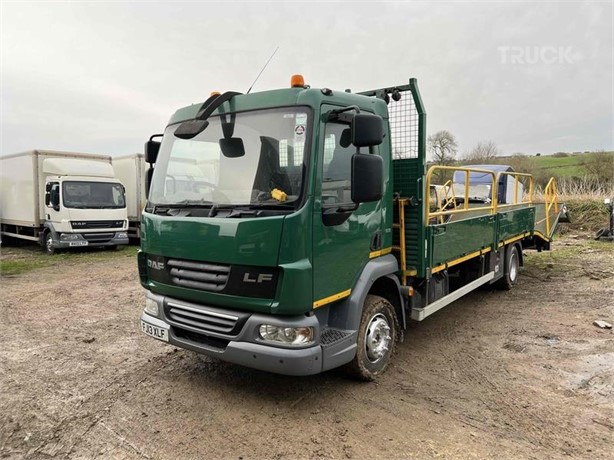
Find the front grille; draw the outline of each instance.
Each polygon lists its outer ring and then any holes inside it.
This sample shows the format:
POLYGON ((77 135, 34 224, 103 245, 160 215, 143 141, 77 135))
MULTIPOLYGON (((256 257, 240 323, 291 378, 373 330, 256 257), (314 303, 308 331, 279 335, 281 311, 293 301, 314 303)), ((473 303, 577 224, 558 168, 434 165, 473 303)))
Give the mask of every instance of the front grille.
POLYGON ((231 313, 210 307, 205 308, 192 304, 186 304, 172 301, 168 301, 165 306, 166 317, 173 326, 183 326, 194 331, 203 333, 212 332, 230 335, 237 335, 250 314, 239 312, 235 313, 231 313))
POLYGON ((116 221, 112 220, 97 220, 95 221, 71 221, 71 227, 74 229, 93 229, 116 228, 122 228, 124 224, 123 220, 116 221))
POLYGON ((114 236, 114 233, 82 233, 83 238, 90 242, 97 243, 102 243, 110 241, 114 236))
POLYGON ((211 291, 221 291, 225 288, 230 272, 230 266, 226 265, 194 262, 184 260, 170 259, 167 262, 172 282, 177 285, 195 289, 211 291))

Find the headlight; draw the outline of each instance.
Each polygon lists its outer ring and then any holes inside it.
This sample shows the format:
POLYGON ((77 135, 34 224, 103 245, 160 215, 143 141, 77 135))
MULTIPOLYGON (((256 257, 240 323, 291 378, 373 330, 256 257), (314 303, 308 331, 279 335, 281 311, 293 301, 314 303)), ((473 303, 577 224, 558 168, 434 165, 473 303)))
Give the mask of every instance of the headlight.
POLYGON ((63 241, 70 241, 81 240, 82 238, 80 234, 68 233, 64 233, 60 235, 60 240, 63 241))
POLYGON ((259 335, 262 340, 272 342, 289 345, 306 345, 313 342, 313 328, 309 327, 287 327, 263 324, 259 328, 259 335))
POLYGON ((116 238, 122 238, 120 239, 128 238, 128 234, 125 232, 120 232, 116 233, 116 238))
POLYGON ((145 312, 152 316, 156 316, 157 317, 159 313, 159 303, 154 300, 150 298, 146 298, 145 303, 145 312))

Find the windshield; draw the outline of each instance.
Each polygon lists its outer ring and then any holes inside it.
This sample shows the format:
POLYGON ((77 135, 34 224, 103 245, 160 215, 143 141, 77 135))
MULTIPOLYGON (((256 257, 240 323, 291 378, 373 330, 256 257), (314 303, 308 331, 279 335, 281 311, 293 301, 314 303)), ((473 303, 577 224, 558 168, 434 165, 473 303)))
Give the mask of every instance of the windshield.
POLYGON ((155 167, 149 201, 155 205, 197 204, 234 205, 265 205, 296 204, 300 197, 304 173, 306 169, 305 140, 309 134, 308 107, 294 107, 244 112, 222 117, 216 116, 208 119, 209 124, 205 130, 192 139, 183 139, 173 136, 179 125, 169 126, 165 132, 158 160, 155 167), (229 143, 234 147, 229 151, 229 143))
POLYGON ((124 190, 121 184, 117 183, 91 182, 79 181, 67 181, 63 183, 63 202, 65 207, 70 208, 94 208, 98 209, 105 208, 125 208, 125 203, 124 190))

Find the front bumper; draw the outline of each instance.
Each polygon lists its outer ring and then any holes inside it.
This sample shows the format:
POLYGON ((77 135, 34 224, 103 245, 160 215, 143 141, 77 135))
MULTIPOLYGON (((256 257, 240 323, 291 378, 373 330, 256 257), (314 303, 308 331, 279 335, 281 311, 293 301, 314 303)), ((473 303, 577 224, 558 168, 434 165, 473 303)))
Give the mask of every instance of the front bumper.
MULTIPOLYGON (((287 375, 302 376, 316 374, 322 372, 322 346, 316 345, 306 348, 284 348, 266 345, 255 341, 248 341, 249 336, 254 336, 250 333, 260 324, 272 322, 269 316, 255 314, 250 317, 237 338, 233 340, 214 342, 216 345, 204 343, 191 339, 189 334, 185 334, 184 329, 173 326, 166 321, 142 312, 140 319, 144 322, 156 327, 168 330, 168 343, 173 345, 239 365, 270 372, 287 375)), ((305 326, 313 326, 314 317, 306 317, 305 326)))
POLYGON ((99 247, 123 245, 127 245, 129 241, 128 235, 126 231, 121 231, 119 232, 91 233, 61 233, 57 234, 57 239, 54 239, 54 246, 61 249, 81 247, 99 247))

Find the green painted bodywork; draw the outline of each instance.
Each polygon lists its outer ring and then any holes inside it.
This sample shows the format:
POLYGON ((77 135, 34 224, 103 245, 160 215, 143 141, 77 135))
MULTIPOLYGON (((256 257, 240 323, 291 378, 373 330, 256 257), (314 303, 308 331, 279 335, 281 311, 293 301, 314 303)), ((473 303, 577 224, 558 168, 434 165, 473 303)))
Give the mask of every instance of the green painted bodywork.
POLYGON ((520 234, 534 230, 535 223, 536 209, 534 206, 521 205, 517 207, 503 208, 499 210, 497 218, 498 220, 498 225, 497 238, 499 242, 515 237, 520 234))
POLYGON ((435 225, 428 226, 429 248, 429 256, 428 266, 433 267, 483 248, 491 247, 495 240, 496 220, 496 216, 491 215, 461 220, 447 224, 435 225))

